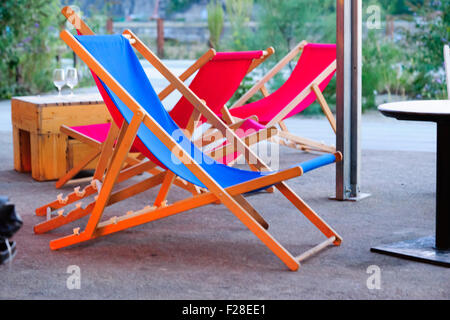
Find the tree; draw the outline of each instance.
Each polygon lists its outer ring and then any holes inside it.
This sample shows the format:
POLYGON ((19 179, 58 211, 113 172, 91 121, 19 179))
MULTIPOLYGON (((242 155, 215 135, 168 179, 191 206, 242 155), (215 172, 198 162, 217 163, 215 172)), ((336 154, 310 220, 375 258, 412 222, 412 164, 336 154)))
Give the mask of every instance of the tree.
POLYGON ((59 27, 64 18, 59 12, 60 8, 60 0, 3 0, 0 4, 0 97, 7 98, 19 94, 35 93, 52 87, 51 74, 56 62, 56 48, 58 41, 59 27))
POLYGON ((227 17, 231 27, 232 39, 230 46, 232 50, 248 50, 250 43, 250 35, 251 33, 248 25, 251 19, 251 15, 253 6, 253 0, 225 0, 226 7, 227 17))
POLYGON ((212 0, 207 6, 208 16, 208 26, 210 33, 210 47, 218 50, 220 37, 222 33, 224 24, 224 13, 220 1, 216 0, 212 0))
POLYGON ((409 44, 418 50, 413 50, 412 58, 415 62, 413 71, 417 72, 418 74, 414 83, 414 90, 420 92, 422 97, 430 98, 445 97, 445 81, 442 70, 443 68, 443 46, 450 43, 450 0, 443 0, 439 1, 431 0, 424 0, 422 4, 416 5, 410 4, 415 17, 416 29, 408 34, 409 44))
POLYGON ((336 0, 315 0, 313 6, 310 0, 267 0, 260 1, 261 11, 257 18, 258 24, 258 36, 256 39, 260 46, 273 46, 277 49, 275 55, 278 60, 293 48, 296 44, 302 40, 306 40, 310 42, 335 42, 335 4, 336 0))

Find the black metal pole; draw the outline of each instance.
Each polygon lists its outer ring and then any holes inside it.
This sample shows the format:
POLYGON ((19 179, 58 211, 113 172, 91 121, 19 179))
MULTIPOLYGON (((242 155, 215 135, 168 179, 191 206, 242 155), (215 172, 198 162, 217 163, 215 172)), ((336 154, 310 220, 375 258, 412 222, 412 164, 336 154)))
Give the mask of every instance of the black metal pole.
POLYGON ((450 150, 449 146, 450 138, 450 123, 446 122, 437 122, 437 143, 436 190, 436 249, 443 250, 450 250, 450 150))

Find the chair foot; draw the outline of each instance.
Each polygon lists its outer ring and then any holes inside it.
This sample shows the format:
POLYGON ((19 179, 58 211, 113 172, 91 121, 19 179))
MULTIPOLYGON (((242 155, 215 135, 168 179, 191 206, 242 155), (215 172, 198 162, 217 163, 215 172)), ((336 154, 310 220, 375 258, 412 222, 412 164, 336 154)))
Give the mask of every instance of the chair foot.
POLYGON ((294 258, 300 263, 323 250, 330 245, 335 243, 337 241, 337 237, 335 236, 331 236, 331 237, 314 247, 300 255, 294 258))

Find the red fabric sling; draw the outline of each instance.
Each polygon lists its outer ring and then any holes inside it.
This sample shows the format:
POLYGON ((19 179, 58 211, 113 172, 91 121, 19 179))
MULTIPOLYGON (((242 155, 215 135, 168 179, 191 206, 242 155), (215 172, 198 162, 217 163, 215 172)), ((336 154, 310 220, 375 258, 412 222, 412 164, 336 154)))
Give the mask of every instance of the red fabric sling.
MULTIPOLYGON (((336 44, 316 44, 312 43, 305 46, 299 60, 287 81, 282 86, 267 97, 252 103, 247 104, 230 110, 231 114, 236 117, 244 119, 256 114, 260 123, 265 125, 269 122, 317 77, 321 73, 336 59, 336 44)), ((312 104, 316 99, 315 95, 312 91, 308 96, 295 107, 285 118, 288 118, 302 111, 312 104)), ((322 92, 325 89, 334 75, 334 70, 325 80, 318 84, 322 92)))

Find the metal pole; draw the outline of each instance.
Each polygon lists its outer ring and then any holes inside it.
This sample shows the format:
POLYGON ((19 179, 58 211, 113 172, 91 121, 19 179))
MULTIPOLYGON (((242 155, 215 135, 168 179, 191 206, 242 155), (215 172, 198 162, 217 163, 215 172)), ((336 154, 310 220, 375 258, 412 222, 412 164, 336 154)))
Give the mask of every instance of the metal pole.
POLYGON ((361 156, 360 143, 361 101, 361 73, 362 55, 361 51, 362 37, 362 0, 337 0, 337 74, 336 109, 337 128, 336 141, 337 150, 341 151, 343 155, 343 161, 336 164, 336 200, 350 200, 357 201, 369 195, 360 193, 360 160, 361 156))

